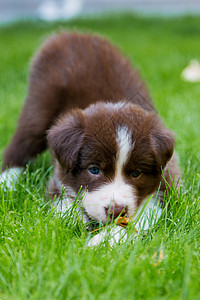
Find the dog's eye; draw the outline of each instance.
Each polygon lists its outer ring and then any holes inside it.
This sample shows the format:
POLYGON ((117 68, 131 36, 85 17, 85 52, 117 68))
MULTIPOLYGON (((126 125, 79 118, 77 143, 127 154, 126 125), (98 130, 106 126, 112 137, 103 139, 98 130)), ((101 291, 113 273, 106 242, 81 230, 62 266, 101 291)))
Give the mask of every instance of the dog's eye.
POLYGON ((132 177, 136 178, 140 176, 141 172, 138 170, 134 170, 132 173, 132 177))
POLYGON ((94 166, 89 168, 90 173, 94 174, 95 175, 99 174, 100 173, 100 169, 98 167, 94 166))

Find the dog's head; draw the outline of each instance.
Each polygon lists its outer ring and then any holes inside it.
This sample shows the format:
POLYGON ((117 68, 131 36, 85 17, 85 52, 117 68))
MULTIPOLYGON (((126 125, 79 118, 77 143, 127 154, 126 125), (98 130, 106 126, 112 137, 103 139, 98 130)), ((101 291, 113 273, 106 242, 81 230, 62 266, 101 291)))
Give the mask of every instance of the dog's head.
POLYGON ((64 116, 49 130, 48 135, 49 144, 59 163, 59 175, 60 179, 64 185, 72 188, 75 193, 79 192, 80 186, 87 187, 87 192, 83 204, 86 212, 90 217, 102 222, 106 222, 112 212, 116 218, 118 214, 132 216, 137 208, 143 200, 156 191, 161 180, 162 171, 171 157, 174 149, 174 139, 171 132, 165 128, 155 112, 147 112, 139 107, 126 102, 112 103, 106 103, 100 102, 84 110, 74 110, 64 116))

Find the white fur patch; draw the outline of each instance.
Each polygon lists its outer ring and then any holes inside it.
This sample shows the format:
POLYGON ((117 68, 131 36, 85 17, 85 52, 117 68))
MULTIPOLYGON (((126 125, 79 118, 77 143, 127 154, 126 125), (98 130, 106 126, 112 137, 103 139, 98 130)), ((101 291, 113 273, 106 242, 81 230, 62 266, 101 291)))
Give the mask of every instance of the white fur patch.
POLYGON ((108 241, 108 242, 110 245, 112 247, 117 244, 121 242, 124 243, 127 238, 127 234, 125 229, 119 226, 114 226, 116 227, 111 228, 111 230, 103 230, 99 233, 93 237, 89 240, 88 245, 90 247, 95 247, 99 245, 101 243, 108 241))
POLYGON ((11 190, 13 190, 23 170, 24 169, 19 167, 16 167, 8 169, 1 174, 0 175, 0 184, 2 184, 4 185, 11 190))
POLYGON ((146 198, 140 206, 134 218, 135 219, 137 219, 140 214, 141 214, 141 215, 135 227, 137 231, 145 230, 143 231, 145 231, 152 227, 156 224, 160 217, 162 213, 162 209, 157 202, 158 202, 157 199, 153 198, 155 197, 153 195, 152 197, 149 201, 146 198), (146 202, 146 201, 148 201, 147 205, 146 202))
POLYGON ((96 190, 92 192, 88 192, 83 202, 84 207, 89 216, 97 220, 102 222, 106 222, 108 217, 106 214, 105 208, 108 208, 113 205, 113 206, 117 205, 122 207, 126 207, 128 215, 132 215, 135 211, 136 207, 136 197, 133 189, 131 185, 125 183, 122 173, 123 166, 127 160, 131 149, 132 149, 131 134, 126 127, 119 127, 117 130, 117 134, 116 138, 118 146, 118 152, 117 156, 115 177, 112 183, 101 186, 96 190))
POLYGON ((121 173, 123 166, 127 160, 129 155, 130 151, 133 147, 131 139, 131 133, 126 126, 119 126, 117 130, 117 141, 119 149, 118 153, 117 162, 117 174, 121 173))
POLYGON ((106 108, 108 109, 112 109, 119 110, 123 108, 124 106, 125 108, 126 103, 125 103, 121 101, 114 103, 109 102, 105 104, 106 108))
POLYGON ((60 199, 61 198, 56 199, 53 203, 53 206, 56 206, 56 212, 61 213, 59 214, 64 215, 66 211, 67 210, 71 207, 73 203, 73 201, 71 200, 76 198, 76 195, 73 190, 69 187, 65 187, 62 183, 58 178, 54 178, 54 182, 56 185, 56 187, 59 191, 61 195, 63 189, 64 193, 64 194, 62 198, 60 199))
MULTIPOLYGON (((58 188, 61 194, 64 189, 64 193, 63 197, 57 199, 53 202, 53 206, 56 207, 56 214, 57 212, 60 216, 64 216, 68 210, 69 211, 72 207, 74 202, 77 196, 73 189, 67 186, 64 186, 61 181, 57 178, 54 178, 54 182, 55 182, 57 188, 58 188)), ((81 210, 82 208, 82 204, 78 205, 77 205, 76 209, 79 213, 82 218, 83 222, 87 224, 88 220, 87 216, 83 214, 81 210)))

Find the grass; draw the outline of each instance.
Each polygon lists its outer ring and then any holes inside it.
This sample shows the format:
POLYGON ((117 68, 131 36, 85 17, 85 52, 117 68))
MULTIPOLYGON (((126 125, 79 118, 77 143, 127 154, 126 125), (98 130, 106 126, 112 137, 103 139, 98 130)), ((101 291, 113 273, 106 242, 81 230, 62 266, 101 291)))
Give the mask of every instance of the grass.
POLYGON ((200 208, 199 204, 200 198, 200 139, 199 135, 200 121, 200 84, 192 84, 181 81, 180 73, 192 58, 200 59, 199 43, 200 27, 199 17, 161 18, 144 18, 126 14, 78 20, 67 22, 46 23, 42 21, 17 23, 0 27, 0 152, 0 160, 16 126, 18 117, 26 94, 30 59, 43 40, 50 34, 63 30, 79 30, 85 32, 94 32, 105 36, 119 47, 139 70, 146 81, 157 109, 168 127, 176 133, 177 139, 176 149, 180 159, 184 186, 179 197, 174 193, 170 200, 171 204, 170 211, 166 208, 159 222, 144 236, 135 237, 131 234, 128 241, 111 249, 108 244, 94 249, 87 248, 88 233, 85 226, 77 217, 76 213, 72 212, 74 221, 67 217, 61 218, 44 202, 45 186, 51 171, 49 154, 45 153, 25 171, 14 191, 0 189, 0 300, 6 300, 37 299, 35 300, 71 299, 200 299, 200 208))

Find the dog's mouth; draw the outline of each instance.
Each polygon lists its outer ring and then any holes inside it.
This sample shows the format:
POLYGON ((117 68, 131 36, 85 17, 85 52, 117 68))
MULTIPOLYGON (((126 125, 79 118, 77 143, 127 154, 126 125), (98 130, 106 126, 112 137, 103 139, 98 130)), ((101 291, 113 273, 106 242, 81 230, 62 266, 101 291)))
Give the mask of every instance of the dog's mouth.
POLYGON ((91 216, 85 211, 84 212, 87 217, 88 221, 88 222, 91 226, 95 228, 96 227, 108 225, 114 223, 116 223, 116 225, 119 225, 123 227, 128 225, 128 223, 130 219, 127 214, 119 215, 121 216, 114 217, 114 215, 109 215, 106 220, 99 220, 91 216))
POLYGON ((97 224, 104 225, 114 223, 118 224, 121 223, 125 225, 127 224, 129 219, 128 206, 123 207, 113 206, 115 207, 111 206, 102 208, 102 211, 101 218, 99 218, 88 211, 86 207, 82 206, 82 211, 87 218, 89 224, 93 226, 92 224, 97 224), (103 210, 104 208, 104 212, 103 214, 103 210))

